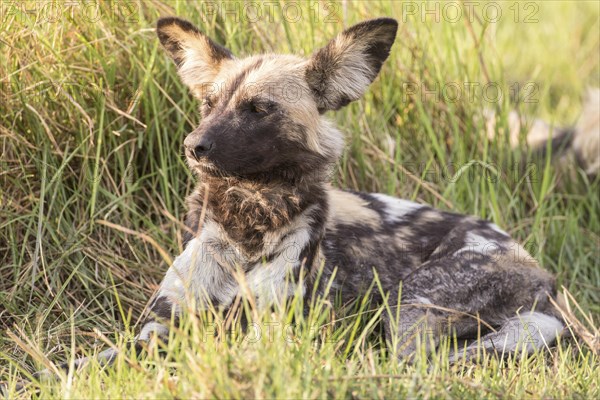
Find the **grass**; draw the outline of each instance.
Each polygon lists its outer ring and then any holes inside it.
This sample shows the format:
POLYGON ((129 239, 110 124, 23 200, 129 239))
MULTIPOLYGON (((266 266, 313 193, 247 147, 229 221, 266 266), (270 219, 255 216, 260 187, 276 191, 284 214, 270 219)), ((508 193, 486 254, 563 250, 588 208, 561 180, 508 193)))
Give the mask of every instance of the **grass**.
POLYGON ((259 339, 232 329, 221 341, 205 330, 212 315, 191 316, 160 358, 155 347, 143 358, 130 353, 119 358, 115 368, 104 371, 94 362, 80 372, 71 371, 56 382, 33 383, 25 393, 16 393, 14 384, 32 371, 113 345, 124 347, 135 331, 135 325, 172 259, 180 252, 185 197, 194 185, 181 154, 182 139, 198 120, 197 106, 187 93, 154 36, 153 27, 159 15, 178 15, 192 20, 239 56, 261 51, 310 53, 344 27, 369 17, 392 15, 402 21, 394 51, 367 95, 333 116, 347 135, 347 150, 335 169, 335 186, 388 193, 441 207, 490 219, 519 239, 582 307, 575 315, 600 318, 599 182, 587 179, 580 170, 533 158, 525 145, 512 150, 503 136, 487 139, 480 116, 486 107, 500 114, 499 134, 506 125, 507 111, 516 108, 559 125, 572 125, 578 116, 585 86, 600 84, 599 39, 599 4, 592 2, 491 3, 502 6, 502 17, 496 22, 485 21, 483 5, 474 8, 478 16, 453 22, 413 12, 402 2, 294 3, 301 14, 288 7, 263 8, 260 20, 241 4, 211 14, 201 3, 156 1, 103 3, 98 14, 81 6, 51 14, 35 2, 0 4, 0 148, 0 377, 8 382, 10 398, 28 397, 37 390, 39 398, 370 397, 517 397, 593 398, 599 396, 600 360, 582 342, 566 341, 548 351, 529 357, 518 355, 503 362, 486 355, 479 364, 448 366, 443 349, 428 360, 421 356, 413 366, 397 362, 380 342, 375 316, 358 316, 342 320, 317 307, 308 319, 293 318, 300 306, 297 298, 288 308, 257 317, 262 334, 259 339), (456 85, 463 96, 454 101, 456 85), (493 89, 468 91, 469 86, 493 89))

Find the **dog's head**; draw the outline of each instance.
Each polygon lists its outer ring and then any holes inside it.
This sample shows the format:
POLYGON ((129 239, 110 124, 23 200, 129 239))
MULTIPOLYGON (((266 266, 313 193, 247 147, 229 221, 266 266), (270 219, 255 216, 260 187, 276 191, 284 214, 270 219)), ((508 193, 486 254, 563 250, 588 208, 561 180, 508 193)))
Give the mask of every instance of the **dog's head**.
POLYGON ((343 145, 343 137, 322 114, 328 110, 336 110, 359 98, 375 78, 388 55, 395 38, 398 24, 395 20, 387 18, 374 19, 357 24, 344 31, 307 59, 289 55, 267 54, 238 59, 227 49, 214 42, 189 22, 176 18, 163 18, 158 21, 157 32, 160 41, 174 61, 182 80, 202 103, 201 109, 202 119, 200 125, 185 138, 184 145, 190 167, 199 172, 245 176, 262 175, 297 177, 334 162, 340 155, 343 145))

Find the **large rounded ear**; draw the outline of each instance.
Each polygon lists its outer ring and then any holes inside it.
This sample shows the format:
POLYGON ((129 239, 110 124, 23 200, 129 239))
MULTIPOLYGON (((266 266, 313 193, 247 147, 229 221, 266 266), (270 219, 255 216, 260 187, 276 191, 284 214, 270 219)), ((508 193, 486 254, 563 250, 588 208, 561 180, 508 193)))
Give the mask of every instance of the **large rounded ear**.
POLYGON ((396 36, 398 25, 396 20, 389 18, 380 18, 362 22, 349 28, 330 41, 326 46, 315 52, 309 61, 306 71, 306 79, 316 99, 320 111, 336 110, 361 97, 368 87, 378 74, 383 63, 388 57, 396 36))
POLYGON ((174 61, 178 69, 179 74, 183 82, 197 95, 202 86, 211 84, 218 73, 224 61, 234 58, 230 51, 214 42, 191 23, 175 17, 167 17, 158 20, 156 31, 160 42, 174 61))

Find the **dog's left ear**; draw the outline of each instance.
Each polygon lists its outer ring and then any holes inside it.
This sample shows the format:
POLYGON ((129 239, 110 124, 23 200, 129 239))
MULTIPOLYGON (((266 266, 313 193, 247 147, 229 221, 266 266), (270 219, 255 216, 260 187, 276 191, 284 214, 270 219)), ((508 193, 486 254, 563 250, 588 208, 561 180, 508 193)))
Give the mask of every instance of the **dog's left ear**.
POLYGON ((223 62, 234 58, 230 51, 216 43, 189 22, 175 17, 159 18, 156 30, 159 40, 177 66, 179 75, 184 83, 191 88, 194 93, 203 85, 211 84, 222 66, 223 62))
POLYGON ((347 29, 338 35, 323 48, 314 53, 307 66, 305 77, 315 97, 319 111, 336 110, 361 97, 368 87, 378 74, 383 63, 388 57, 396 36, 398 25, 396 20, 389 18, 379 18, 362 22, 347 29))

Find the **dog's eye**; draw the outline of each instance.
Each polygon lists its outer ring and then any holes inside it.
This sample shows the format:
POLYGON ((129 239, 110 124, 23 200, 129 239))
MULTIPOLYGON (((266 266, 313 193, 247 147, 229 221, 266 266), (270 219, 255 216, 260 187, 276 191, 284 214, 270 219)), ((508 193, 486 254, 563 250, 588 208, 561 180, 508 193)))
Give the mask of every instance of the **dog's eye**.
POLYGON ((261 115, 265 115, 269 113, 272 109, 274 107, 270 104, 259 102, 250 102, 249 105, 249 111, 254 114, 261 115))
POLYGON ((251 103, 250 106, 250 111, 255 114, 263 114, 267 113, 267 112, 266 108, 262 106, 255 103, 251 103))
POLYGON ((213 107, 213 103, 211 99, 207 97, 208 98, 204 98, 202 104, 206 109, 212 109, 213 107))

